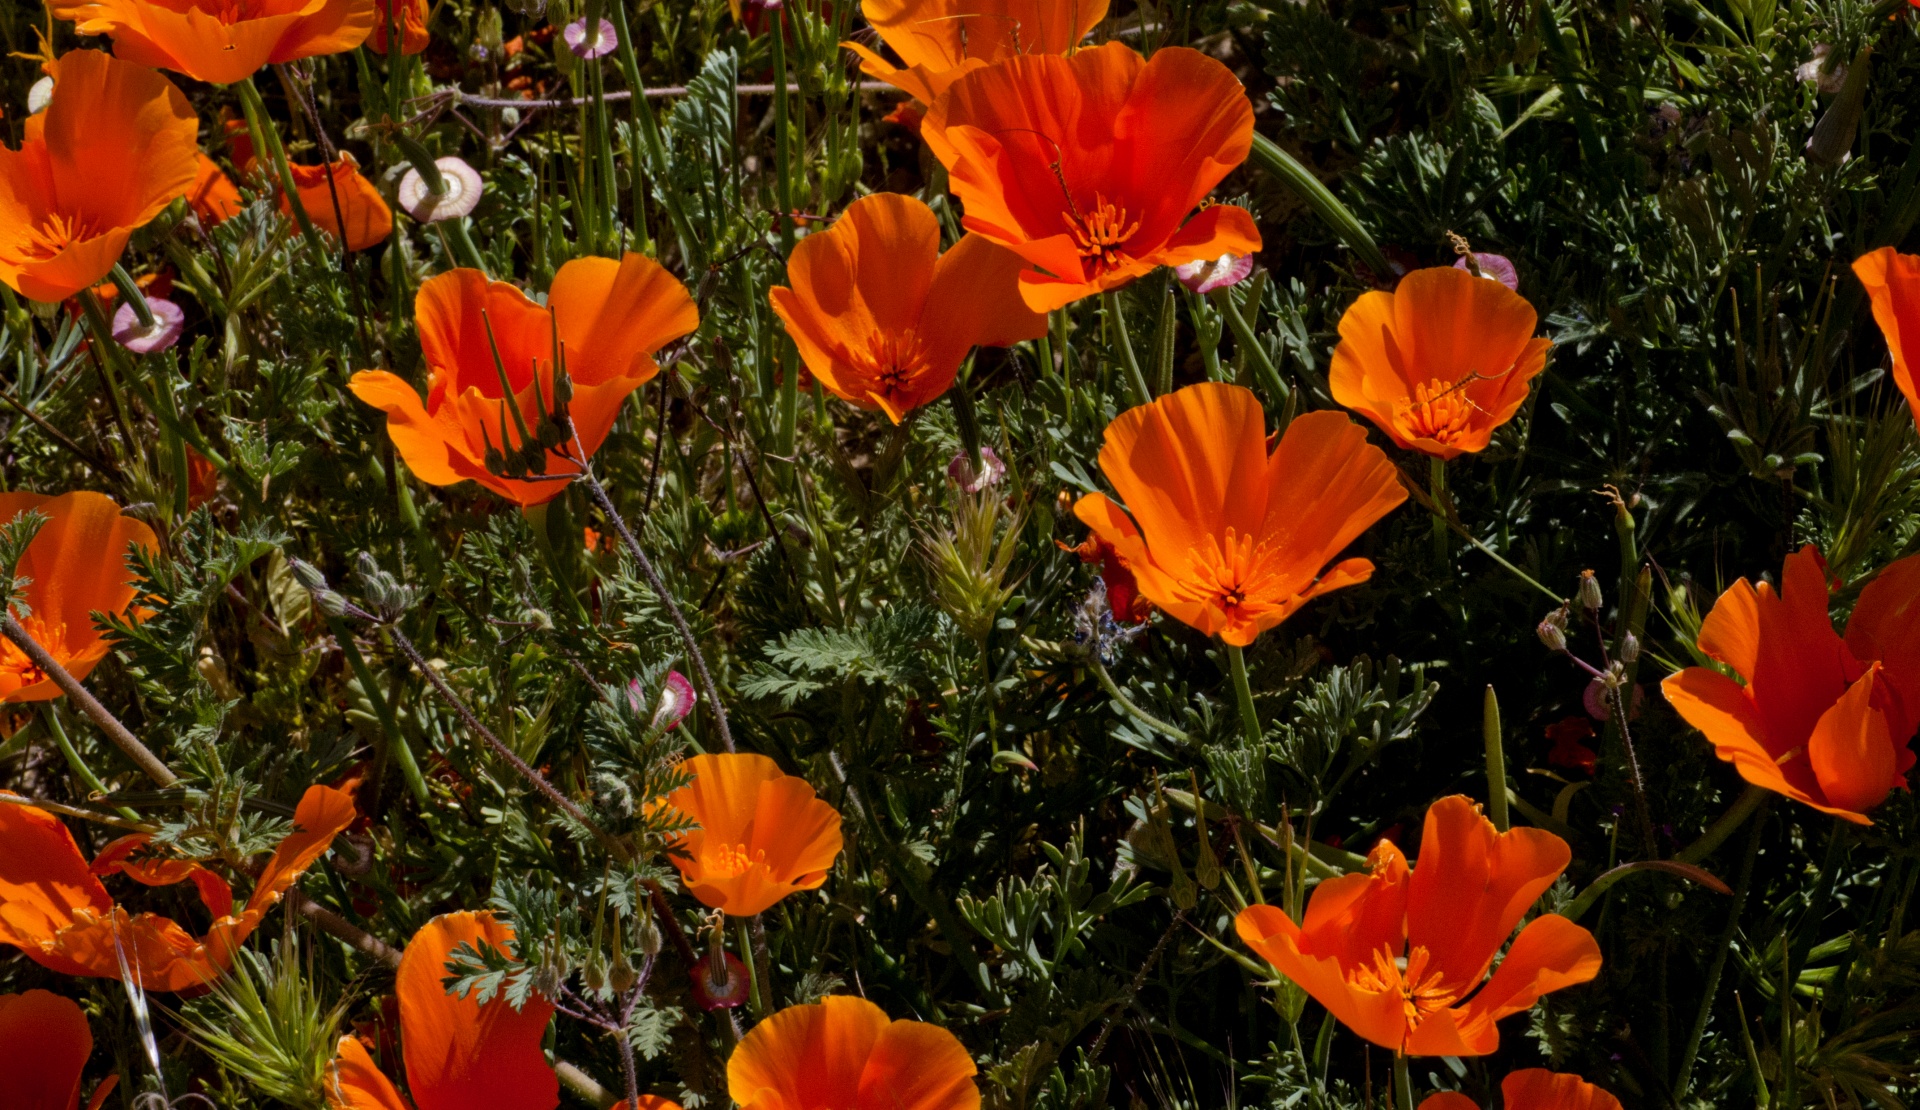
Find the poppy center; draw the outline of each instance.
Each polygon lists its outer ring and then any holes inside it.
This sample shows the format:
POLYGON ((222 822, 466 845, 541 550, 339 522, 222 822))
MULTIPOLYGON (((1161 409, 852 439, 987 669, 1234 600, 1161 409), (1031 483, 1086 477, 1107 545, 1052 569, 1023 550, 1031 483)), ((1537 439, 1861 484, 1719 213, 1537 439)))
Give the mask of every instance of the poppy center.
POLYGON ((1374 953, 1373 965, 1354 968, 1347 977, 1352 984, 1364 990, 1397 994, 1401 997, 1408 1030, 1416 1028, 1432 1013, 1444 1009, 1457 999, 1459 993, 1445 984, 1443 974, 1436 970, 1429 970, 1430 954, 1425 946, 1414 946, 1404 959, 1395 957, 1389 948, 1384 945, 1374 953))
POLYGON ((849 360, 862 377, 862 381, 855 383, 860 394, 876 394, 891 401, 929 370, 925 344, 914 328, 884 331, 873 337, 864 349, 849 351, 849 360))
MULTIPOLYGON (((9 693, 44 681, 47 676, 17 647, 10 641, 0 641, 0 694, 9 693)), ((23 629, 54 658, 63 662, 71 655, 65 641, 66 626, 62 623, 45 621, 37 615, 30 615, 20 620, 23 629)))
POLYGON ((56 212, 50 214, 37 226, 28 229, 24 252, 30 258, 38 260, 52 259, 72 243, 95 237, 99 233, 92 219, 84 216, 56 212))
POLYGON ((1070 203, 1069 210, 1060 214, 1080 254, 1096 274, 1117 268, 1121 263, 1124 245, 1140 228, 1140 220, 1128 221, 1125 209, 1107 200, 1104 195, 1096 192, 1094 203, 1090 210, 1081 211, 1070 203))
POLYGON ((765 850, 757 850, 750 853, 745 844, 722 845, 710 846, 704 861, 706 871, 713 877, 727 879, 737 878, 756 867, 765 865, 765 850))
POLYGON ((1472 379, 1453 383, 1432 379, 1415 387, 1412 396, 1395 404, 1396 421, 1409 438, 1423 438, 1448 445, 1467 431, 1476 414, 1484 411, 1467 395, 1466 388, 1472 379))
POLYGON ((1256 544, 1254 536, 1239 536, 1235 529, 1228 528, 1224 540, 1208 535, 1205 546, 1192 548, 1188 554, 1188 573, 1173 586, 1173 594, 1181 600, 1194 601, 1222 610, 1230 621, 1252 620, 1283 608, 1290 593, 1282 589, 1270 563, 1273 552, 1264 544, 1256 544))

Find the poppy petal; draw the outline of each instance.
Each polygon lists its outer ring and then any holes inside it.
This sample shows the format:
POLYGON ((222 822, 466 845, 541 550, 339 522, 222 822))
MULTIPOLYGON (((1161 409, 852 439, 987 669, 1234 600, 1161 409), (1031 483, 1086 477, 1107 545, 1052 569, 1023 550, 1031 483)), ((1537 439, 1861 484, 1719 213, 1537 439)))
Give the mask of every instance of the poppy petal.
POLYGON ((92 874, 70 831, 57 817, 41 809, 11 801, 0 802, 0 942, 18 947, 39 963, 42 947, 74 922, 77 910, 99 916, 112 910, 112 899, 98 878, 92 874))
POLYGON ((1902 779, 1895 772, 1894 746, 1884 714, 1873 705, 1881 669, 1876 664, 1821 716, 1810 734, 1806 754, 1822 792, 1826 809, 1856 823, 1871 823, 1863 814, 1881 802, 1902 779))
POLYGON ((1873 251, 1853 262, 1853 270, 1867 291, 1875 319, 1886 341, 1893 363, 1893 380, 1907 400, 1916 420, 1920 424, 1920 353, 1920 255, 1902 254, 1890 245, 1873 251))
POLYGON ((1365 1040, 1398 1051, 1407 1033, 1403 1001, 1397 992, 1369 990, 1352 983, 1342 957, 1309 955, 1300 950, 1300 930, 1280 908, 1253 904, 1236 916, 1236 930, 1244 943, 1331 1012, 1342 1023, 1365 1040))
POLYGON ((1250 213, 1235 205, 1213 205, 1198 213, 1169 238, 1165 246, 1151 257, 1158 265, 1175 266, 1198 260, 1211 260, 1227 254, 1242 256, 1254 254, 1261 249, 1263 241, 1250 213))
POLYGON ((1890 698, 1887 711, 1889 732, 1898 749, 1897 773, 1904 775, 1914 765, 1909 743, 1920 724, 1920 556, 1910 556, 1887 565, 1862 591, 1847 625, 1845 643, 1860 661, 1878 661, 1882 667, 1881 679, 1890 698))
POLYGON ((394 987, 399 999, 407 1082, 418 1110, 464 1110, 481 1105, 493 1110, 550 1110, 558 1104, 558 1081, 540 1046, 554 1009, 550 1003, 536 995, 516 1011, 504 996, 496 996, 483 1006, 475 998, 450 996, 443 985, 448 957, 461 944, 507 947, 513 942, 513 929, 488 914, 458 913, 435 917, 407 943, 394 987))
POLYGON ((833 995, 816 1004, 787 1007, 757 1024, 741 1039, 727 1063, 728 1094, 742 1107, 766 1110, 782 1107, 844 1107, 866 1110, 861 1095, 863 1072, 890 1019, 878 1006, 857 997, 833 995))
MULTIPOLYGON (((1599 972, 1602 960, 1600 949, 1589 931, 1557 914, 1544 914, 1528 924, 1514 941, 1502 963, 1482 989, 1458 1009, 1433 1016, 1457 1016, 1464 1041, 1475 1048, 1470 1054, 1486 1054, 1498 1045, 1498 1034, 1493 1022, 1531 1007, 1545 994, 1592 980, 1599 972)), ((1416 1045, 1429 1025, 1438 1024, 1430 1019, 1410 1038, 1408 1050, 1418 1054, 1436 1054, 1416 1045)))
POLYGON ((1427 811, 1417 865, 1412 874, 1408 900, 1409 945, 1428 949, 1431 968, 1454 993, 1463 995, 1481 981, 1493 959, 1528 909, 1566 868, 1572 857, 1566 841, 1543 829, 1518 827, 1501 834, 1469 798, 1458 794, 1437 800, 1427 811))
POLYGON ((338 1043, 335 1058, 328 1066, 324 1092, 327 1110, 412 1110, 392 1082, 373 1061, 366 1047, 356 1036, 343 1036, 338 1043))
POLYGON ((651 355, 668 344, 695 331, 699 325, 698 308, 684 285, 654 259, 629 251, 618 262, 604 258, 578 258, 562 265, 553 278, 548 299, 566 349, 568 375, 579 385, 594 385, 619 379, 644 384, 658 372, 651 355))
POLYGON ((455 484, 464 479, 449 463, 449 450, 459 427, 429 415, 414 387, 398 375, 385 371, 360 371, 353 375, 348 387, 360 401, 386 412, 388 435, 403 460, 416 477, 429 485, 442 486, 455 484))
POLYGON ((1706 736, 1720 759, 1732 763, 1745 781, 1810 805, 1817 803, 1810 792, 1788 779, 1777 759, 1765 744, 1766 726, 1743 688, 1723 675, 1703 667, 1689 668, 1667 678, 1662 685, 1663 694, 1683 719, 1706 736))
POLYGON ((853 1110, 978 1110, 982 1098, 973 1078, 977 1071, 974 1061, 956 1037, 945 1028, 917 1021, 894 1021, 883 1028, 874 1043, 860 1079, 858 1098, 853 1110))
POLYGON ((1506 1110, 1621 1110, 1621 1103, 1613 1095, 1575 1075, 1554 1072, 1536 1068, 1511 1072, 1502 1082, 1502 1092, 1506 1110))
POLYGON ((1461 1093, 1448 1091, 1449 1092, 1437 1092, 1428 1096, 1419 1103, 1418 1110, 1480 1110, 1479 1106, 1469 1097, 1461 1093))
POLYGON ((1250 390, 1221 383, 1201 383, 1124 412, 1106 427, 1099 465, 1140 527, 1155 563, 1173 575, 1185 570, 1189 554, 1234 526, 1243 537, 1255 534, 1268 499, 1266 428, 1260 403, 1250 390))
POLYGON ((94 1043, 85 1015, 73 1000, 42 990, 30 990, 20 994, 0 994, 0 1076, 4 1076, 8 1110, 73 1110, 78 1106, 82 1071, 94 1043))

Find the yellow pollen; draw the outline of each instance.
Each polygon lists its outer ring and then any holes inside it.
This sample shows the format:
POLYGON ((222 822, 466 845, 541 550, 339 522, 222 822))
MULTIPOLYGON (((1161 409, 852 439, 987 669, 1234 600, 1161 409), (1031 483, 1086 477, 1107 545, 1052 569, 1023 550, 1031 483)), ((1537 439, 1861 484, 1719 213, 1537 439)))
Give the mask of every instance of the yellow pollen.
POLYGON ((1090 212, 1067 211, 1060 214, 1081 256, 1088 260, 1096 275, 1120 266, 1125 244, 1139 229, 1141 222, 1137 219, 1128 224, 1125 209, 1106 200, 1102 194, 1096 192, 1094 204, 1090 212))
POLYGON ((1415 1029, 1432 1013, 1446 1008, 1459 997, 1459 992, 1445 985, 1440 971, 1427 972, 1431 953, 1423 946, 1415 946, 1402 963, 1384 944, 1374 955, 1374 965, 1358 967, 1349 972, 1348 979, 1353 985, 1369 991, 1395 993, 1401 996, 1408 1030, 1415 1029))
POLYGON ((706 871, 716 878, 737 878, 757 866, 765 866, 765 851, 760 850, 749 853, 746 845, 742 844, 709 846, 704 862, 706 871))
POLYGON ((1483 411, 1466 393, 1472 378, 1458 382, 1450 383, 1434 379, 1418 385, 1410 398, 1395 403, 1395 419, 1401 430, 1410 438, 1426 438, 1441 444, 1449 444, 1466 432, 1476 413, 1483 411))
POLYGON ((1250 620, 1286 607, 1294 592, 1285 588, 1284 579, 1273 564, 1275 552, 1263 543, 1257 545, 1253 536, 1240 536, 1230 527, 1223 543, 1214 537, 1207 537, 1206 546, 1189 549, 1187 573, 1178 579, 1172 590, 1179 600, 1203 603, 1223 610, 1231 620, 1250 620))
MULTIPOLYGON (((46 675, 28 659, 24 653, 10 641, 0 641, 0 675, 8 676, 12 681, 0 683, 0 687, 18 689, 33 685, 46 679, 46 675)), ((35 614, 20 621, 25 631, 51 655, 64 663, 71 655, 65 641, 66 625, 58 622, 48 623, 35 614)))

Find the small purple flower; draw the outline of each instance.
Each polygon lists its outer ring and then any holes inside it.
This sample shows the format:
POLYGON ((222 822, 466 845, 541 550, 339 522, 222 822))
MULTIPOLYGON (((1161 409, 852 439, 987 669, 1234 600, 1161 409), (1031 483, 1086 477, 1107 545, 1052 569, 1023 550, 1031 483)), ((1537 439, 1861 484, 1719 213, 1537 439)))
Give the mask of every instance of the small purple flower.
POLYGON ((175 345, 181 336, 184 328, 184 311, 170 301, 148 297, 145 301, 155 321, 151 327, 143 327, 132 303, 123 303, 115 313, 112 323, 112 337, 128 350, 142 354, 165 350, 175 345))
POLYGON ((401 208, 422 224, 468 216, 477 206, 484 190, 484 183, 477 171, 458 157, 447 156, 436 160, 435 164, 445 185, 445 192, 437 197, 431 194, 425 179, 416 168, 410 168, 402 179, 398 189, 398 200, 401 208))
MULTIPOLYGON (((1497 254, 1474 252, 1474 258, 1480 268, 1480 276, 1498 281, 1517 293, 1518 283, 1517 272, 1510 260, 1497 254)), ((1454 264, 1455 268, 1464 270, 1468 269, 1466 257, 1460 257, 1454 264)))
MULTIPOLYGON (((1611 708, 1607 699, 1604 679, 1596 677, 1587 685, 1582 698, 1583 706, 1592 718, 1603 721, 1609 720, 1611 716, 1611 708)), ((1630 704, 1630 718, 1635 719, 1639 717, 1645 697, 1645 688, 1636 684, 1630 704)))
POLYGON ((1252 256, 1226 254, 1214 259, 1194 261, 1175 267, 1176 278, 1189 290, 1197 294, 1204 294, 1216 289, 1232 286, 1246 279, 1252 273, 1253 261, 1252 256))
POLYGON ((672 729, 691 711, 697 699, 694 689, 690 681, 678 671, 670 671, 665 680, 649 726, 655 729, 672 729))
POLYGON ((976 476, 972 462, 965 450, 955 456, 948 467, 948 477, 967 493, 975 493, 998 485, 1006 476, 1006 465, 990 447, 983 446, 980 451, 981 461, 981 473, 976 476))
POLYGON ((585 59, 594 59, 602 57, 614 51, 618 45, 616 28, 612 22, 603 18, 598 21, 597 32, 589 38, 585 17, 568 24, 564 29, 563 36, 569 48, 576 56, 585 59))

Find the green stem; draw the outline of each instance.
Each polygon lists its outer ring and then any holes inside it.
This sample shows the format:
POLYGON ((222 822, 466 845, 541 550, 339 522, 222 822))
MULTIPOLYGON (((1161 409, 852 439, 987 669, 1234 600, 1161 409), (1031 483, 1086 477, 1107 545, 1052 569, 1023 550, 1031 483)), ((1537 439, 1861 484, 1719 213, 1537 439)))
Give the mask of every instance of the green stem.
POLYGON ((419 766, 399 727, 391 706, 375 679, 355 641, 352 632, 341 618, 327 616, 327 623, 374 710, 388 744, 390 756, 399 767, 411 793, 424 813, 429 807, 430 795, 419 766))
POLYGON ((1102 305, 1108 322, 1113 330, 1113 345, 1119 349, 1129 385, 1138 405, 1152 402, 1153 396, 1145 377, 1130 337, 1118 292, 1110 290, 1101 294, 1102 305))
POLYGON ((111 410, 124 438, 126 450, 131 454, 139 441, 134 434, 123 397, 120 380, 115 372, 124 351, 113 338, 111 325, 98 298, 91 288, 80 291, 79 299, 91 331, 100 369, 106 386, 111 410))
POLYGON ((1433 556, 1436 567, 1445 569, 1448 558, 1447 518, 1453 515, 1447 489, 1446 468, 1445 460, 1436 456, 1429 456, 1429 495, 1445 516, 1436 513, 1431 526, 1433 556))
POLYGON ((1231 674, 1236 693, 1245 736, 1250 745, 1258 745, 1263 733, 1258 717, 1250 685, 1242 647, 1226 643, 1225 648, 1230 661, 1231 674))
POLYGON ((1413 1088, 1407 1056, 1403 1053, 1396 1053, 1393 1059, 1393 1084, 1397 1110, 1414 1110, 1415 1104, 1413 1088))
POLYGON ((1488 782, 1488 814, 1498 831, 1504 833, 1510 828, 1508 806, 1501 711, 1494 687, 1490 684, 1486 687, 1483 702, 1483 731, 1486 771, 1488 782))
POLYGON ((169 259, 181 273, 188 286, 210 314, 223 318, 229 315, 229 308, 195 254, 170 236, 162 244, 169 259))
MULTIPOLYGON (((93 795, 104 796, 111 793, 110 789, 99 779, 81 757, 58 718, 54 702, 44 702, 42 706, 42 719, 70 768, 93 795)), ((128 820, 139 820, 139 814, 132 809, 122 806, 114 806, 115 811, 128 820)))
POLYGON ((440 222, 440 226, 445 229, 447 242, 451 252, 461 265, 478 270, 483 274, 491 273, 487 263, 468 233, 466 217, 459 217, 440 222))
POLYGON ((1715 942, 1715 950, 1701 998, 1700 1006, 1681 1059, 1673 1092, 1676 1101, 1683 1100, 1688 1092, 1699 1048, 1707 1025, 1750 889, 1754 867, 1764 828, 1764 822, 1756 822, 1751 830, 1742 868, 1735 890, 1726 926, 1715 942))
POLYGON ((1289 153, 1266 137, 1257 133, 1253 137, 1250 159, 1282 182, 1315 211, 1375 274, 1385 276, 1394 273, 1391 264, 1370 234, 1353 213, 1315 176, 1289 153))
POLYGON ((1128 698, 1110 676, 1096 654, 1089 654, 1090 666, 1103 689, 1125 712, 1148 727, 1182 744, 1192 744, 1192 738, 1188 733, 1144 711, 1128 698))
POLYGON ((156 322, 151 309, 143 292, 139 289, 135 280, 121 262, 116 262, 110 272, 110 278, 124 301, 131 306, 141 327, 145 329, 151 329, 155 327, 156 322))
POLYGON ((1757 810, 1767 801, 1772 792, 1760 787, 1749 784, 1743 793, 1725 813, 1719 818, 1694 842, 1672 857, 1678 862, 1698 864, 1710 855, 1757 810))
MULTIPOLYGON (((1231 286, 1213 291, 1210 295, 1213 302, 1222 312, 1239 348, 1254 364, 1262 380, 1273 395, 1276 404, 1285 403, 1291 391, 1264 346, 1257 339, 1251 325, 1240 308, 1231 286)), ((1217 349, 1213 361, 1217 367, 1217 349)))
POLYGON ((771 35, 774 82, 776 181, 777 201, 781 209, 778 220, 782 257, 792 254, 794 243, 792 184, 790 178, 790 159, 788 85, 783 9, 773 7, 770 12, 774 26, 771 35))
POLYGON ((267 158, 304 238, 311 249, 324 257, 327 252, 295 186, 288 161, 276 127, 252 78, 248 76, 235 84, 256 151, 267 158))

